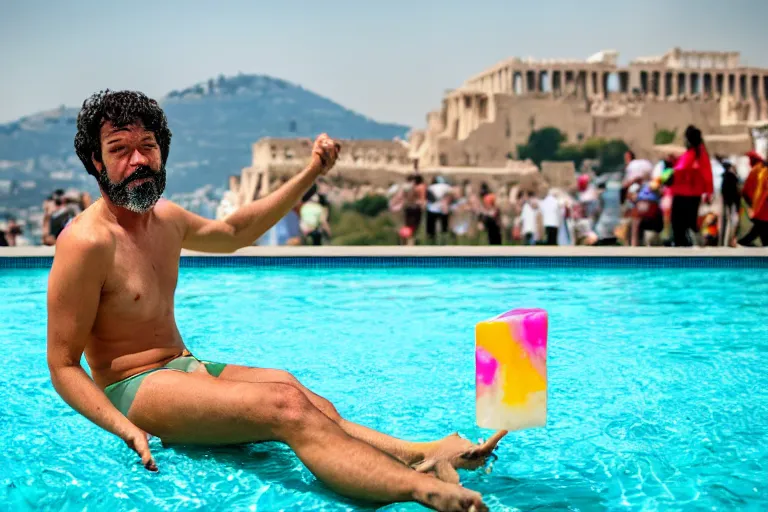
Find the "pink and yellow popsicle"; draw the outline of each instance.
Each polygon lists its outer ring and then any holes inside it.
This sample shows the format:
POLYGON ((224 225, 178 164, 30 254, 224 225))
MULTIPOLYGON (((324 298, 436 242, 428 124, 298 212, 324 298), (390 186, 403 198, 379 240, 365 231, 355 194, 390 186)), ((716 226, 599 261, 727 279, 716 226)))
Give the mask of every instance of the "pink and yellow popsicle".
POLYGON ((493 429, 518 430, 545 426, 547 414, 547 344, 548 316, 544 309, 514 309, 493 318, 476 324, 476 420, 479 427, 493 429))

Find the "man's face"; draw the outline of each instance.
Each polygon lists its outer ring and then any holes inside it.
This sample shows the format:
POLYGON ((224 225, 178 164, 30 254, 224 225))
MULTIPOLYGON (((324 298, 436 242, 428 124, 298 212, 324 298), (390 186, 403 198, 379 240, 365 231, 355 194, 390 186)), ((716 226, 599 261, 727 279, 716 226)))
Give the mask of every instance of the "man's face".
POLYGON ((100 134, 102 161, 97 161, 94 157, 94 164, 99 172, 97 179, 104 195, 115 205, 137 213, 144 213, 155 205, 164 192, 166 181, 166 171, 162 164, 161 151, 153 133, 144 129, 140 123, 118 128, 108 121, 103 124, 100 134))

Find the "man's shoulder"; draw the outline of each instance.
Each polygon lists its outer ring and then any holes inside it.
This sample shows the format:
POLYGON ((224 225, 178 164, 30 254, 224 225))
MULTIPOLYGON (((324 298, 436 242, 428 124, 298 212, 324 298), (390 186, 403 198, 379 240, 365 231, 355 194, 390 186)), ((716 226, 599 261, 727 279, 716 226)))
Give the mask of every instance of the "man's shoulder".
POLYGON ((193 214, 180 205, 170 200, 164 198, 159 200, 153 208, 154 215, 159 219, 163 221, 170 221, 175 223, 184 222, 187 215, 191 215, 193 214))
POLYGON ((159 200, 153 208, 154 216, 167 227, 169 226, 177 232, 184 233, 190 217, 193 214, 178 204, 170 200, 164 198, 159 200))
POLYGON ((157 215, 161 216, 178 213, 179 211, 184 209, 180 205, 168 199, 162 198, 157 202, 153 208, 153 212, 157 215))
POLYGON ((107 224, 96 217, 93 212, 85 211, 71 220, 56 239, 56 254, 81 255, 90 255, 107 254, 114 251, 115 243, 114 235, 107 224))

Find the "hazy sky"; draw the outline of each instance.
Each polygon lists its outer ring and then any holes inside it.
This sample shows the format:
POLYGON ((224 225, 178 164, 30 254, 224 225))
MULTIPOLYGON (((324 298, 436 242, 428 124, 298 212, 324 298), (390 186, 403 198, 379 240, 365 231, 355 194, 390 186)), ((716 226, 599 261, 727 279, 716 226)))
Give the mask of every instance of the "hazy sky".
POLYGON ((426 112, 439 107, 443 90, 456 87, 468 77, 505 58, 513 56, 544 58, 584 58, 604 48, 620 51, 622 64, 637 56, 662 54, 669 48, 740 51, 746 64, 768 67, 766 23, 768 0, 643 0, 639 1, 579 0, 492 0, 332 1, 250 0, 186 1, 0 0, 0 123, 60 105, 79 106, 87 95, 100 89, 139 89, 156 97, 221 74, 252 73, 267 74, 294 82, 377 120, 423 126, 426 112))

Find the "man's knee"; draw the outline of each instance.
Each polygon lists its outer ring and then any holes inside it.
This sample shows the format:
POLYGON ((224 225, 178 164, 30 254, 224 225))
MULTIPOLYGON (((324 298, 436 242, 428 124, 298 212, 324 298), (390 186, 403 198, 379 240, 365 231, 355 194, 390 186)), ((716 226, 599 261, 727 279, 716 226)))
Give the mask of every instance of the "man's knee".
POLYGON ((276 373, 272 374, 275 382, 290 385, 301 391, 308 398, 310 403, 335 422, 339 422, 342 418, 332 403, 326 399, 316 394, 301 384, 295 376, 288 372, 283 370, 271 370, 276 373))
POLYGON ((323 414, 312 405, 306 394, 296 387, 287 383, 269 383, 260 385, 253 395, 253 406, 263 410, 253 410, 254 415, 266 419, 272 430, 282 438, 292 432, 300 431, 310 426, 315 419, 317 414, 323 414))
POLYGON ((301 384, 295 376, 289 372, 284 370, 272 370, 276 373, 274 373, 276 381, 277 382, 288 384, 298 388, 302 386, 301 384))

